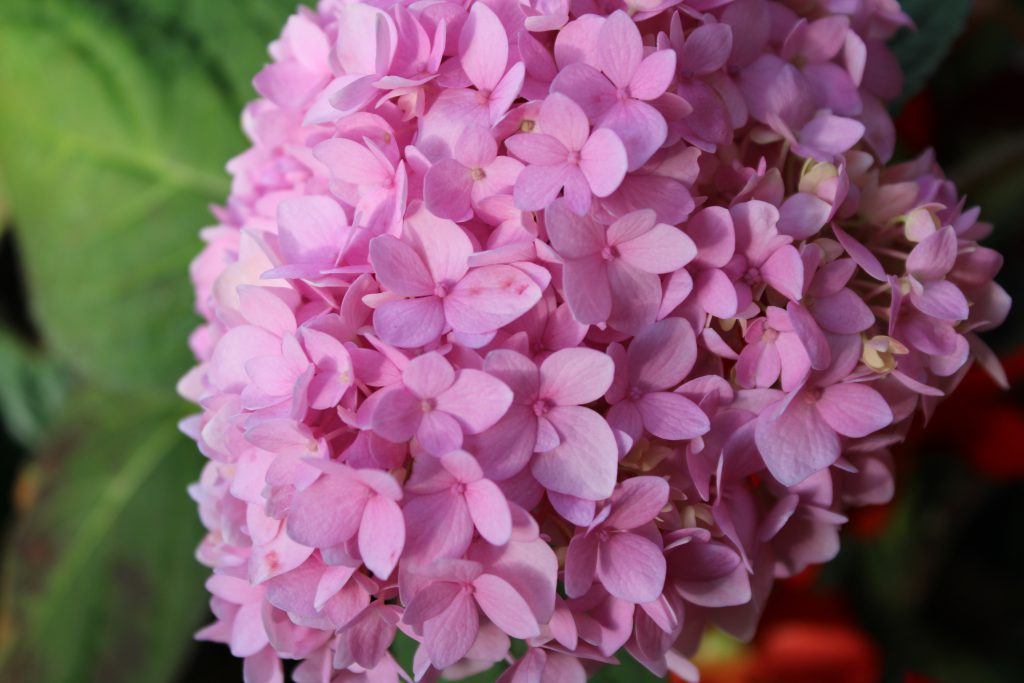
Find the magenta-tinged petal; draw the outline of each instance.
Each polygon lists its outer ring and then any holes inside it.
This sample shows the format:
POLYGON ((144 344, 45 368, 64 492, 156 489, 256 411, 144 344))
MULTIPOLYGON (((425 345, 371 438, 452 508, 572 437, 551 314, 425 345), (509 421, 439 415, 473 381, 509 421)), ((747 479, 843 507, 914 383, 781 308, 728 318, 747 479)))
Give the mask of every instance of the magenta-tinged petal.
POLYGON ((633 171, 644 165, 666 140, 668 127, 664 116, 650 104, 636 99, 622 99, 606 111, 599 120, 601 127, 595 133, 604 130, 612 130, 625 148, 627 159, 627 169, 633 171))
POLYGON ((696 340, 690 324, 681 318, 668 318, 644 327, 634 338, 627 351, 627 356, 632 380, 638 386, 648 391, 669 389, 680 383, 694 366, 697 354, 696 340))
POLYGON ((685 226, 686 231, 693 241, 697 249, 695 264, 705 267, 720 268, 726 265, 733 256, 735 249, 735 231, 731 215, 726 208, 713 206, 701 210, 692 216, 685 226))
POLYGON ((585 324, 595 324, 605 322, 611 314, 612 306, 612 295, 606 263, 598 258, 587 258, 568 261, 563 269, 563 281, 567 302, 575 320, 585 324))
POLYGON ((476 638, 479 630, 479 620, 476 603, 468 592, 462 591, 457 594, 444 612, 424 624, 424 642, 432 664, 436 669, 444 669, 455 663, 466 655, 476 638))
POLYGON ((669 485, 663 478, 650 476, 640 476, 623 481, 616 491, 612 501, 612 511, 605 523, 608 526, 620 529, 633 529, 653 520, 667 504, 669 495, 669 485))
POLYGON ((755 433, 757 447, 769 471, 783 485, 792 486, 801 482, 814 473, 831 465, 840 456, 840 445, 838 437, 831 427, 819 416, 809 390, 802 390, 789 400, 783 411, 778 403, 765 409, 758 418, 755 433))
POLYGON ((409 440, 416 432, 423 414, 422 400, 400 386, 382 393, 373 411, 372 418, 372 427, 375 432, 386 439, 397 443, 409 440))
POLYGON ((574 168, 568 164, 563 162, 557 165, 530 165, 523 169, 518 178, 513 191, 516 207, 523 211, 539 211, 548 207, 556 199, 574 168))
POLYGON ((668 88, 675 75, 676 67, 676 53, 671 50, 659 50, 644 58, 635 72, 630 82, 629 91, 632 97, 643 100, 652 100, 663 94, 668 88))
POLYGON ((369 490, 358 482, 341 477, 328 475, 322 477, 310 487, 296 496, 289 513, 287 523, 288 535, 297 542, 307 546, 325 548, 340 544, 352 537, 359 530, 361 517, 370 495, 369 490))
POLYGON ((568 548, 565 563, 565 585, 566 595, 571 598, 582 596, 589 590, 595 577, 599 545, 597 535, 583 534, 578 534, 571 539, 568 548))
POLYGON ((802 296, 804 275, 803 270, 803 263, 797 250, 792 245, 785 245, 775 250, 761 266, 761 273, 766 282, 777 291, 793 301, 798 301, 802 296))
POLYGON ((598 197, 606 197, 617 189, 625 176, 628 166, 626 149, 621 139, 612 131, 606 128, 596 129, 580 150, 579 168, 583 173, 594 195, 598 197))
POLYGON ((485 360, 484 369, 487 373, 500 380, 512 390, 516 402, 523 402, 535 400, 540 384, 540 375, 536 364, 529 358, 520 353, 504 349, 497 349, 488 354, 485 360))
POLYGON ((473 269, 455 286, 444 300, 444 311, 448 321, 454 330, 471 334, 492 332, 518 318, 535 305, 540 298, 540 288, 523 270, 507 265, 493 265, 473 269))
POLYGON ((634 533, 624 532, 610 535, 606 541, 601 544, 598 556, 597 575, 602 584, 610 594, 628 602, 639 604, 655 601, 664 589, 666 570, 666 561, 662 550, 650 540, 634 533))
POLYGON ((815 320, 805 307, 798 303, 791 301, 787 306, 786 310, 789 315, 789 320, 793 328, 806 350, 813 368, 821 370, 827 368, 831 361, 831 351, 826 338, 815 320))
POLYGON ((473 583, 475 599, 480 608, 494 624, 510 636, 516 638, 532 638, 540 634, 539 625, 528 604, 512 585, 500 577, 485 573, 476 578, 473 583))
POLYGON ((780 208, 780 219, 778 225, 778 229, 781 234, 788 235, 796 239, 806 239, 816 234, 829 219, 832 211, 831 205, 818 197, 806 192, 798 192, 785 200, 780 208))
POLYGON ((424 198, 427 209, 437 216, 457 221, 463 221, 472 216, 470 199, 473 181, 470 169, 453 159, 444 159, 433 165, 424 180, 424 198))
POLYGON ((428 353, 411 360, 403 372, 403 382, 413 395, 421 399, 435 398, 450 387, 455 380, 455 372, 451 364, 441 355, 437 353, 428 353))
POLYGON ((569 155, 569 151, 563 143, 553 136, 542 133, 528 133, 513 136, 505 140, 506 147, 511 153, 526 163, 547 166, 559 165, 565 163, 569 155))
POLYGON ((471 369, 464 369, 459 372, 453 384, 437 400, 437 408, 454 416, 468 434, 477 434, 492 426, 504 415, 511 403, 513 396, 511 390, 504 384, 487 373, 471 369))
POLYGON ((466 488, 465 495, 469 511, 475 526, 483 538, 493 545, 503 545, 508 542, 511 536, 511 517, 508 504, 500 489, 492 481, 485 479, 481 479, 470 484, 466 488))
MULTIPOLYGON (((257 653, 244 657, 243 670, 243 678, 246 683, 284 683, 284 676, 282 662, 272 647, 265 647, 257 653)), ((250 619, 252 615, 238 613, 236 620, 250 619)), ((260 618, 258 627, 262 627, 262 622, 260 618)))
POLYGON ((582 217, 571 211, 564 201, 556 201, 547 207, 544 213, 548 235, 553 247, 564 259, 579 259, 595 255, 606 245, 606 228, 589 217, 582 217))
POLYGON ((403 508, 406 526, 406 549, 403 554, 403 563, 408 558, 412 564, 417 560, 427 564, 438 558, 460 557, 467 549, 472 539, 474 526, 464 498, 449 491, 411 498, 403 508))
POLYGON ((916 308, 926 314, 943 320, 956 321, 965 320, 969 314, 969 304, 962 291, 954 284, 946 279, 923 283, 923 291, 919 294, 911 294, 911 300, 916 308))
POLYGON ((856 334, 869 328, 875 321, 875 317, 866 303, 850 289, 844 288, 832 295, 816 298, 812 312, 815 319, 824 330, 838 334, 856 334))
POLYGON ((551 91, 566 95, 576 102, 590 118, 596 119, 604 113, 616 100, 616 89, 603 74, 593 67, 580 61, 568 66, 557 74, 551 85, 551 91))
POLYGON ((375 495, 370 498, 365 507, 358 535, 358 542, 360 554, 368 569, 383 581, 390 576, 398 562, 405 540, 405 525, 401 509, 395 501, 380 495, 375 495))
POLYGON ((613 13, 606 19, 598 37, 597 59, 601 69, 617 88, 625 88, 629 85, 643 58, 643 45, 640 32, 633 20, 624 12, 620 10, 613 13))
POLYGON ((614 368, 613 362, 607 355, 592 349, 580 348, 558 350, 543 361, 540 367, 540 398, 549 400, 557 405, 581 405, 597 400, 606 392, 611 384, 614 368))
POLYGON ((549 416, 562 437, 562 443, 555 449, 535 455, 531 469, 538 482, 552 490, 586 499, 601 500, 611 495, 616 480, 618 456, 614 437, 606 421, 593 411, 587 408, 564 406, 552 410, 549 416))
POLYGON ((434 296, 413 299, 406 299, 386 302, 375 310, 373 316, 374 329, 381 340, 392 345, 407 348, 412 348, 422 346, 436 339, 445 328, 445 314, 441 301, 434 296))
POLYGON ((654 392, 643 395, 638 401, 637 405, 642 417, 645 428, 653 435, 663 439, 676 440, 693 439, 708 432, 710 425, 707 415, 693 402, 679 394, 668 392, 654 392))
POLYGON ((582 149, 587 140, 590 127, 586 115, 579 105, 566 96, 558 93, 552 93, 543 102, 537 121, 541 133, 553 136, 570 151, 578 151, 582 149))
POLYGON ((824 153, 826 160, 834 155, 843 153, 851 148, 863 137, 865 129, 862 123, 853 119, 826 114, 815 117, 801 129, 799 137, 802 144, 824 153))
POLYGON ((439 616, 457 597, 461 589, 457 583, 445 581, 438 581, 426 585, 419 590, 409 602, 403 614, 403 621, 408 624, 418 626, 429 620, 439 616))
POLYGON ((458 420, 449 413, 438 410, 433 410, 423 413, 416 435, 417 440, 424 449, 435 455, 440 455, 461 447, 463 440, 463 430, 458 420))
POLYGON ((893 419, 892 411, 882 395, 872 388, 864 384, 854 383, 841 383, 827 387, 816 405, 817 411, 828 425, 837 432, 848 437, 863 437, 873 433, 889 425, 893 419))
POLYGON ((833 231, 837 239, 850 256, 864 271, 877 280, 884 282, 888 278, 885 269, 870 250, 847 233, 837 226, 833 225, 833 231))
POLYGON ((641 271, 620 260, 613 260, 608 267, 608 281, 612 297, 612 311, 608 318, 609 325, 623 332, 632 333, 653 321, 657 314, 662 295, 661 282, 658 275, 641 271))
POLYGON ((912 249, 907 259, 906 267, 908 272, 921 279, 935 280, 945 276, 953 266, 957 253, 957 246, 956 235, 951 225, 930 235, 912 249))
POLYGON ((683 232, 675 227, 659 223, 643 234, 615 245, 621 259, 635 268, 650 273, 669 273, 681 268, 694 259, 698 251, 691 239, 683 232))
POLYGON ((459 41, 459 50, 461 66, 474 85, 480 90, 491 90, 496 86, 504 73, 507 65, 509 43, 505 29, 497 15, 484 4, 475 5, 471 9, 461 31, 459 41))

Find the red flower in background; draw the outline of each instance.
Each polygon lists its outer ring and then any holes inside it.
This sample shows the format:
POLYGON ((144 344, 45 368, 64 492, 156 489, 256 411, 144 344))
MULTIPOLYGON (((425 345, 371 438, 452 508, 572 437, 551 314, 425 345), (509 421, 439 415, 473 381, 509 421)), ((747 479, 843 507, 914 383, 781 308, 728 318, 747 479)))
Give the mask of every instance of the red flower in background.
POLYGON ((1002 359, 1009 383, 1009 390, 1001 389, 977 364, 969 371, 960 385, 947 401, 940 405, 922 437, 925 442, 950 446, 965 457, 977 470, 995 479, 1010 480, 1024 477, 1024 351, 1019 351, 1002 359), (971 429, 964 429, 964 424, 969 424, 971 429))

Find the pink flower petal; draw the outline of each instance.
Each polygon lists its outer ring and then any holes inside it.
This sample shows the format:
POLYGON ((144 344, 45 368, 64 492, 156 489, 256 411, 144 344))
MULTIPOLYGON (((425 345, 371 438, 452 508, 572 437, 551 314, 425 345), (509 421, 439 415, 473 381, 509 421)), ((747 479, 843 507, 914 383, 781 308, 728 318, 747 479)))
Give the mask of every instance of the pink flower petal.
POLYGON ((598 41, 597 58, 601 69, 618 89, 628 87, 643 58, 643 46, 640 32, 633 20, 624 12, 620 10, 611 14, 605 21, 600 31, 598 41))
POLYGON ((405 348, 412 348, 422 346, 436 339, 445 328, 445 312, 440 300, 432 296, 413 299, 406 299, 386 302, 375 310, 373 316, 373 325, 378 336, 386 343, 405 348))
POLYGON ((541 294, 540 288, 523 270, 507 265, 493 265, 473 269, 455 286, 444 300, 445 315, 454 330, 471 334, 492 332, 520 317, 536 304, 541 294))
POLYGON ((490 91, 496 86, 504 73, 507 67, 509 42, 505 29, 497 15, 486 4, 473 4, 460 34, 459 49, 461 66, 471 81, 478 89, 490 91))
POLYGON ((651 476, 640 476, 623 481, 616 492, 612 502, 612 511, 604 524, 619 529, 633 529, 651 521, 658 515, 668 502, 669 492, 669 485, 663 478, 651 476))
POLYGON ((781 404, 766 408, 758 418, 755 433, 757 447, 772 476, 785 486, 793 486, 803 481, 812 474, 829 466, 840 456, 839 440, 832 428, 819 416, 809 392, 804 389, 791 398, 783 411, 781 404))
POLYGON ((610 594, 628 602, 639 604, 652 602, 660 596, 664 588, 666 572, 666 560, 660 548, 648 539, 633 533, 625 532, 610 535, 600 548, 598 556, 597 575, 602 584, 610 594))
POLYGON ((611 495, 616 480, 618 457, 614 436, 604 419, 592 410, 580 407, 563 406, 553 410, 549 415, 562 437, 562 442, 557 448, 535 456, 532 465, 532 471, 538 482, 549 489, 586 499, 601 500, 611 495))
POLYGON ((707 415, 694 403, 681 395, 670 392, 655 392, 646 394, 639 399, 638 404, 645 428, 653 435, 663 439, 676 440, 693 439, 708 432, 710 425, 707 415))
POLYGON ((880 393, 865 384, 853 383, 840 383, 825 388, 821 398, 816 405, 817 411, 828 425, 838 433, 853 438, 865 437, 891 424, 893 417, 891 409, 880 393))
POLYGON ((511 517, 508 504, 500 489, 491 481, 487 479, 480 479, 466 486, 465 495, 470 514, 477 529, 482 537, 493 545, 502 545, 507 544, 511 536, 511 517))
POLYGON ((562 406, 582 405, 599 399, 608 389, 611 384, 614 368, 613 362, 607 355, 595 350, 583 348, 573 348, 557 351, 544 360, 540 367, 540 397, 562 406))
POLYGON ((455 372, 451 364, 441 354, 432 352, 417 357, 411 360, 403 372, 403 383, 415 397, 422 399, 435 398, 439 396, 449 388, 455 380, 455 372))
POLYGON ((480 608, 494 624, 510 636, 516 638, 531 638, 540 635, 539 625, 525 600, 507 581, 495 575, 486 573, 479 576, 473 583, 475 599, 480 608))
POLYGON ((405 540, 405 527, 402 512, 395 501, 380 495, 374 495, 366 504, 358 534, 359 550, 366 567, 382 580, 386 580, 390 576, 398 562, 405 540))

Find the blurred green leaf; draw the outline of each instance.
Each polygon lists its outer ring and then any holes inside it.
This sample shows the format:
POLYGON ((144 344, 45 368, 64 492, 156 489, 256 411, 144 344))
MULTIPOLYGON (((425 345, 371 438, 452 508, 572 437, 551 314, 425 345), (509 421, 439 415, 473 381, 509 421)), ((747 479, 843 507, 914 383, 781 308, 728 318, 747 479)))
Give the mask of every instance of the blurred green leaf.
POLYGON ((240 101, 251 91, 247 82, 265 58, 260 54, 294 4, 273 0, 252 3, 190 2, 182 18, 171 22, 171 2, 4 0, 0 7, 0 105, 0 163, 24 261, 31 308, 48 346, 85 376, 105 386, 166 391, 191 362, 185 340, 194 324, 186 266, 199 247, 197 229, 211 221, 207 205, 225 198, 229 181, 221 169, 228 158, 245 148, 238 121, 240 101), (240 20, 251 13, 259 22, 240 20))
POLYGON ((898 108, 921 89, 946 57, 954 41, 963 31, 973 0, 901 0, 902 7, 916 23, 916 30, 902 29, 890 44, 901 65, 904 76, 903 91, 894 106, 898 108))
POLYGON ((48 425, 62 403, 67 388, 68 378, 65 368, 28 348, 12 335, 0 329, 0 422, 11 437, 22 446, 30 447, 45 433, 48 425))
POLYGON ((175 427, 179 405, 140 399, 136 396, 90 391, 78 395, 66 418, 53 429, 39 457, 22 472, 14 497, 22 514, 14 529, 4 568, 2 627, 0 631, 0 679, 8 683, 159 682, 170 680, 202 614, 203 574, 190 549, 202 535, 193 504, 184 489, 196 476, 201 458, 175 427))

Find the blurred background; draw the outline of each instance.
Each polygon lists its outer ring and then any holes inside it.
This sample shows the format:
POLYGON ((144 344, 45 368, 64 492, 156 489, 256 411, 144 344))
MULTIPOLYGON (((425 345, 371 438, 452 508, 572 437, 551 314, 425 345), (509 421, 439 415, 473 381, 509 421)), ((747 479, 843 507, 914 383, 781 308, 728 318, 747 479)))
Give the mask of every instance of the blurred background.
MULTIPOLYGON (((0 0, 0 516, 4 542, 0 555, 0 681, 7 683, 193 683, 241 681, 241 667, 222 646, 194 643, 190 634, 207 619, 203 570, 191 554, 202 533, 185 487, 199 472, 202 458, 175 427, 189 408, 174 397, 173 383, 191 365, 185 337, 195 324, 186 265, 200 247, 196 231, 211 221, 207 207, 228 195, 224 161, 246 148, 237 122, 240 109, 254 94, 248 81, 266 59, 265 49, 296 5, 290 0, 0 0)), ((708 683, 1019 683, 1024 677, 1024 320, 1019 308, 989 340, 1003 358, 1013 386, 1007 393, 973 371, 952 399, 898 452, 898 493, 893 503, 854 514, 837 561, 777 586, 756 642, 744 645, 713 634, 698 657, 708 683)), ((1000 282, 1019 301, 1024 301, 1024 0, 904 0, 920 30, 898 35, 893 44, 907 72, 905 94, 896 107, 903 159, 932 146, 951 177, 997 229, 988 243, 1008 257, 1000 282)), ((633 668, 603 679, 637 681, 644 677, 633 668)))

